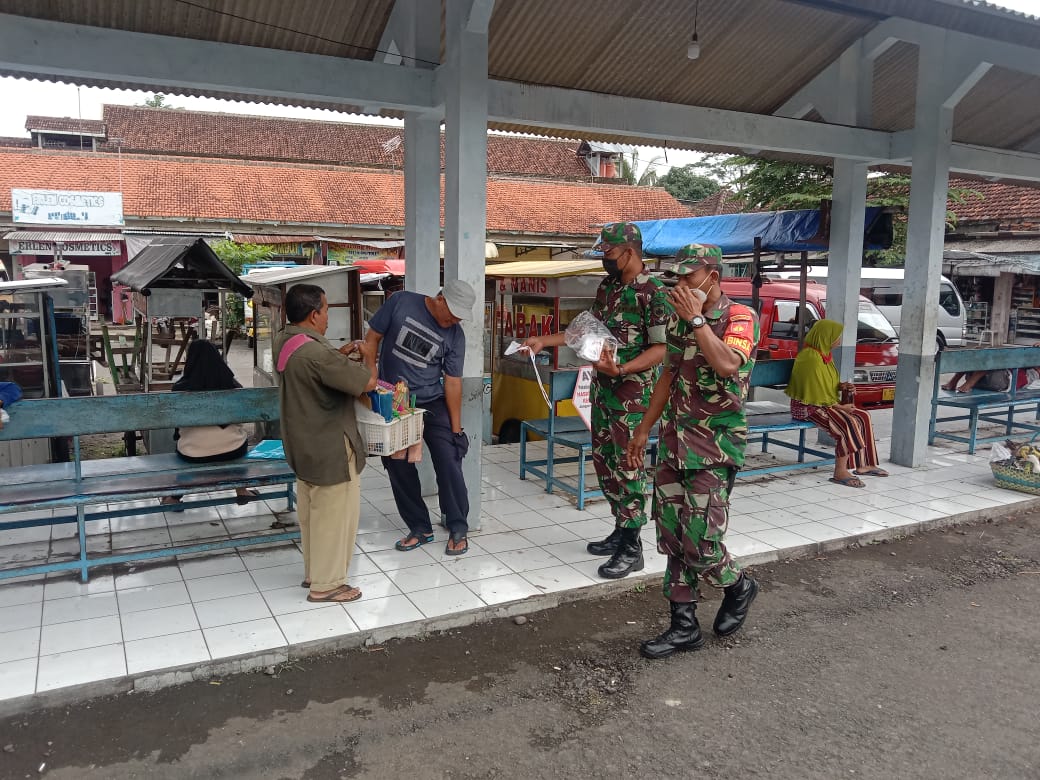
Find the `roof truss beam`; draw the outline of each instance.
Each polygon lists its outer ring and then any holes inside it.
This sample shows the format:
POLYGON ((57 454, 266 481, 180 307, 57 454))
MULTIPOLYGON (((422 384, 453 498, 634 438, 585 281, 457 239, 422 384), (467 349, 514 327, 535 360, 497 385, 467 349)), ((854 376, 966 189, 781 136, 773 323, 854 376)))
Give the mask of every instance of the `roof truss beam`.
POLYGON ((536 86, 492 80, 489 92, 489 120, 523 124, 562 130, 638 136, 648 141, 673 141, 711 145, 722 145, 870 161, 889 159, 889 136, 887 132, 811 122, 795 119, 665 103, 575 90, 536 86))
POLYGON ((350 59, 123 31, 0 14, 0 70, 23 73, 28 79, 46 75, 75 81, 96 80, 133 83, 147 89, 185 88, 210 92, 296 99, 345 106, 371 105, 424 112, 433 108, 434 74, 430 71, 350 59))

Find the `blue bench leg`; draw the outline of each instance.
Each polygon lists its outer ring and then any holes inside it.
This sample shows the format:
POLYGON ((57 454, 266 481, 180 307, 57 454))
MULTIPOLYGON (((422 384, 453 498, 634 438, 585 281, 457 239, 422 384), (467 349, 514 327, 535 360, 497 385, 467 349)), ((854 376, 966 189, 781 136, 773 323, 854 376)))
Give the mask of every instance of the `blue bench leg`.
POLYGON ((526 479, 526 470, 527 432, 525 427, 522 423, 521 427, 520 440, 520 462, 519 477, 522 481, 526 479))
POLYGON ((805 446, 806 429, 802 427, 799 431, 799 440, 798 457, 797 462, 801 463, 805 462, 805 446))
POLYGON ((293 511, 295 506, 295 489, 294 491, 295 483, 293 482, 287 483, 287 511, 293 511))
POLYGON ((979 413, 977 407, 970 410, 969 419, 969 454, 974 454, 975 452, 977 433, 978 417, 979 413))
POLYGON ((87 550, 85 527, 85 509, 83 505, 77 506, 77 519, 78 531, 80 572, 81 582, 86 583, 88 579, 87 550))
POLYGON ((545 493, 552 493, 553 484, 554 451, 553 442, 553 437, 551 433, 546 439, 546 482, 545 493))
POLYGON ((586 480, 585 463, 585 452, 584 448, 579 448, 579 455, 578 459, 579 469, 577 491, 577 510, 583 510, 585 503, 586 480))

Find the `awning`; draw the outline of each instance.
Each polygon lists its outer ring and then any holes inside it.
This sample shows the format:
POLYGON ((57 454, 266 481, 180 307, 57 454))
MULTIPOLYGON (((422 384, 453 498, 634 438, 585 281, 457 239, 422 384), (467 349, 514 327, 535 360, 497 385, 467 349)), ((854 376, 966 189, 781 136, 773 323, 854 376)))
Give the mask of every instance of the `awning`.
POLYGON ((252 296, 252 288, 237 278, 202 238, 170 237, 155 238, 136 255, 130 262, 111 277, 113 283, 125 285, 138 292, 149 294, 156 289, 193 289, 204 290, 221 289, 230 290, 248 298, 252 296))
POLYGON ((603 272, 602 262, 598 260, 565 260, 561 261, 518 261, 493 264, 486 267, 485 273, 486 277, 503 278, 526 277, 551 278, 558 278, 590 274, 603 272))
POLYGON ((951 276, 972 277, 997 277, 1004 273, 1040 276, 1040 252, 1032 254, 1002 255, 993 255, 963 250, 945 250, 943 254, 943 271, 951 276))
POLYGON ((122 233, 117 231, 110 231, 104 232, 34 230, 16 230, 5 234, 3 239, 18 241, 29 241, 59 243, 66 243, 85 242, 90 243, 102 241, 121 241, 125 238, 122 233))
MULTIPOLYGON (((754 252, 755 238, 760 238, 762 252, 827 251, 829 239, 821 234, 821 213, 819 209, 803 210, 728 214, 719 216, 678 218, 635 222, 642 232, 644 254, 652 256, 668 256, 676 254, 681 247, 694 242, 719 246, 724 255, 748 255, 754 252)), ((868 207, 864 227, 866 249, 886 248, 884 244, 886 215, 881 207, 868 207)), ((887 236, 890 243, 892 233, 889 227, 887 236)))
MULTIPOLYGON (((485 242, 485 259, 495 259, 499 257, 497 246, 491 242, 485 242)), ((445 241, 440 241, 440 258, 443 259, 445 255, 445 241)))
POLYGON ((262 245, 278 245, 287 244, 310 243, 319 239, 312 235, 286 235, 282 234, 276 235, 233 233, 232 240, 237 243, 244 243, 262 245))

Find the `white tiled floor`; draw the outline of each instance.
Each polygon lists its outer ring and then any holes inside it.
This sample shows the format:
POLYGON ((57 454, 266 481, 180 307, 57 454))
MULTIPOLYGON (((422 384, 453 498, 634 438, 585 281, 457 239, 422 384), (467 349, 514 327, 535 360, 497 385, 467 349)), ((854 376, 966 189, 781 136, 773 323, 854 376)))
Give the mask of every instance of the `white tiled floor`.
MULTIPOLYGON (((300 586, 303 560, 295 543, 246 548, 217 555, 185 557, 111 572, 96 571, 85 585, 71 575, 0 583, 0 700, 73 685, 203 663, 417 622, 548 593, 597 586, 596 569, 604 560, 587 555, 585 544, 610 532, 609 508, 599 499, 580 512, 563 496, 546 494, 536 482, 517 479, 517 446, 484 449, 482 529, 472 532, 469 554, 457 557, 444 556, 444 529, 436 528, 437 542, 405 554, 392 549, 404 531, 393 507, 387 479, 374 459, 364 473, 361 524, 349 580, 364 592, 361 600, 345 605, 311 604, 300 586)), ((994 488, 984 452, 974 457, 935 448, 927 465, 915 471, 891 465, 892 477, 869 479, 867 489, 858 490, 828 483, 829 471, 806 470, 771 479, 739 480, 734 492, 727 544, 736 556, 779 555, 785 550, 994 507, 1010 507, 1031 497, 994 488)), ((167 540, 208 539, 268 526, 282 502, 261 503, 116 519, 89 529, 92 550, 120 549, 167 540)), ((67 526, 0 533, 0 566, 77 550, 67 526)), ((665 559, 654 550, 652 528, 645 528, 645 577, 662 573, 665 559)))

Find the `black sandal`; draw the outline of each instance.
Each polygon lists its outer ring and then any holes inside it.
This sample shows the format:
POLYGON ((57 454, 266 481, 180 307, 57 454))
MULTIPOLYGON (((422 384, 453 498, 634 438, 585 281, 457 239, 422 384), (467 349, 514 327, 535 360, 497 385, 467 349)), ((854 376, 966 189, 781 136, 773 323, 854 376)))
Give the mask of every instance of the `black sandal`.
POLYGON ((445 551, 445 555, 452 556, 456 556, 464 554, 468 551, 468 539, 464 536, 457 539, 453 534, 446 545, 445 551), (462 546, 452 547, 453 544, 462 546))
POLYGON ((418 534, 420 535, 411 534, 407 537, 395 543, 395 548, 399 551, 412 551, 425 544, 431 543, 436 539, 431 532, 430 534, 418 534))

